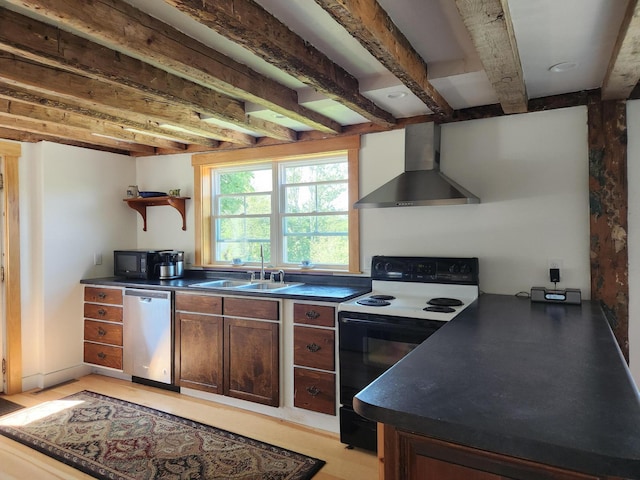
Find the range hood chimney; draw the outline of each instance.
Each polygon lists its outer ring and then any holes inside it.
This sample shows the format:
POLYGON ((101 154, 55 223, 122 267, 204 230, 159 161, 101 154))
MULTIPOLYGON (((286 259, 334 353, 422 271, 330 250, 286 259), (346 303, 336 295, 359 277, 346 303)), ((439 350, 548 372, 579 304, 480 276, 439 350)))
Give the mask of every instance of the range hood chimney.
POLYGON ((440 205, 475 204, 480 203, 480 199, 440 172, 439 164, 440 160, 440 126, 434 123, 413 124, 405 126, 405 171, 401 174, 367 195, 354 204, 354 208, 419 206, 440 205))

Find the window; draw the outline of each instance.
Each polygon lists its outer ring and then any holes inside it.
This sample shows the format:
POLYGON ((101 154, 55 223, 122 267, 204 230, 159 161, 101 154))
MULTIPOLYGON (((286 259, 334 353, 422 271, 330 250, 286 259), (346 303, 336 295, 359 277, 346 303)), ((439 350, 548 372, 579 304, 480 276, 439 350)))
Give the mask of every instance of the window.
POLYGON ((196 247, 196 263, 203 266, 227 266, 235 259, 247 266, 259 265, 262 250, 266 266, 281 268, 298 268, 303 261, 308 261, 318 270, 359 272, 358 225, 358 213, 352 206, 358 197, 357 184, 359 137, 347 137, 325 141, 312 141, 289 145, 256 148, 198 155, 193 157, 197 188, 195 194, 197 218, 196 247))

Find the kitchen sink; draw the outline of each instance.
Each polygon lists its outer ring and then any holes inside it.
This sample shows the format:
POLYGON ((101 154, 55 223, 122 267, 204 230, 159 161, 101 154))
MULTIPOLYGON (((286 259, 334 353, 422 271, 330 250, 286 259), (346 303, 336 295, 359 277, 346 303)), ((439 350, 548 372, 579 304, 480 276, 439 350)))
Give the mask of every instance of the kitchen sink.
POLYGON ((236 288, 245 286, 249 286, 252 284, 248 281, 240 280, 218 280, 214 281, 210 281, 188 285, 191 287, 200 288, 236 288))
POLYGON ((294 286, 302 285, 302 283, 286 283, 264 282, 256 282, 252 283, 244 280, 223 280, 219 280, 197 283, 189 285, 190 287, 199 288, 225 289, 236 290, 254 290, 264 292, 277 291, 294 286))
POLYGON ((295 286, 304 285, 301 283, 277 283, 252 283, 245 285, 236 287, 239 290, 250 290, 271 291, 275 291, 295 286))

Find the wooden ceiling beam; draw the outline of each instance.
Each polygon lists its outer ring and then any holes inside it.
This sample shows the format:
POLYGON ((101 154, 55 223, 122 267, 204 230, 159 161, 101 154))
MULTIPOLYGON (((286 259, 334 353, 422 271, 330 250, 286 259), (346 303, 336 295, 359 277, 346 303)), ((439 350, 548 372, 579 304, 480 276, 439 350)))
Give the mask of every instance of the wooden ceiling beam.
POLYGON ((84 143, 48 135, 34 133, 7 127, 0 126, 0 138, 14 141, 32 143, 37 143, 43 141, 67 145, 94 150, 96 150, 125 155, 129 155, 130 151, 126 149, 122 149, 107 147, 93 143, 84 143))
POLYGON ((53 123, 30 119, 16 117, 12 115, 8 115, 0 109, 0 126, 7 128, 17 129, 37 134, 43 134, 59 138, 63 138, 74 141, 95 144, 128 151, 142 153, 149 155, 155 155, 155 148, 151 146, 117 140, 94 135, 86 130, 53 123))
POLYGON ((187 130, 197 135, 244 145, 251 145, 255 143, 254 137, 234 130, 221 128, 202 121, 197 113, 166 101, 158 101, 151 99, 131 88, 111 85, 66 71, 59 70, 33 63, 10 54, 0 54, 0 78, 9 83, 40 91, 53 93, 64 98, 82 100, 95 109, 118 115, 126 116, 144 121, 148 119, 154 120, 163 125, 169 125, 187 130))
POLYGON ((196 111, 201 115, 209 117, 274 138, 296 141, 296 132, 273 122, 264 122, 259 125, 250 125, 245 114, 244 103, 221 94, 211 89, 172 74, 136 59, 62 30, 58 28, 8 10, 0 8, 0 49, 45 65, 66 70, 92 78, 119 85, 134 88, 151 96, 157 97, 196 111))
POLYGON ((293 32, 285 25, 252 0, 235 0, 231 2, 204 2, 200 0, 164 0, 169 4, 237 44, 241 45, 260 58, 350 109, 372 122, 386 126, 392 126, 395 122, 393 115, 379 107, 373 102, 360 94, 358 80, 333 62, 324 54, 293 32))
MULTIPOLYGON (((207 148, 217 147, 220 143, 215 140, 182 132, 172 132, 168 134, 166 130, 159 128, 157 122, 147 121, 136 121, 126 117, 110 114, 92 109, 86 102, 80 102, 73 99, 65 99, 41 92, 35 92, 19 87, 7 85, 0 80, 0 97, 52 109, 79 114, 98 121, 103 121, 119 125, 125 129, 130 128, 142 134, 154 136, 161 138, 166 137, 181 143, 200 145, 207 148)), ((119 112, 124 114, 127 112, 119 112)))
POLYGON ((640 63, 637 58, 640 50, 640 5, 638 0, 630 0, 620 29, 602 86, 602 100, 616 100, 627 99, 640 80, 640 63))
POLYGON ((485 70, 505 114, 527 112, 527 94, 511 18, 506 0, 455 0, 458 10, 475 46, 485 70))
POLYGON ((121 0, 94 0, 89 4, 84 0, 28 0, 4 0, 5 4, 26 9, 34 14, 45 16, 58 23, 62 29, 75 31, 113 49, 152 64, 164 70, 221 92, 233 98, 238 98, 261 105, 277 113, 321 131, 335 133, 340 131, 342 127, 338 122, 298 104, 296 92, 201 43, 121 0))
POLYGON ((435 114, 440 117, 449 118, 454 111, 449 104, 429 82, 427 76, 427 65, 376 0, 314 0, 350 33, 368 51, 377 59, 392 73, 435 114))
POLYGON ((125 130, 121 127, 107 122, 79 114, 21 102, 0 98, 0 114, 62 125, 73 128, 78 128, 94 134, 118 139, 127 142, 148 145, 176 152, 186 150, 185 144, 160 138, 147 134, 140 134, 125 130))

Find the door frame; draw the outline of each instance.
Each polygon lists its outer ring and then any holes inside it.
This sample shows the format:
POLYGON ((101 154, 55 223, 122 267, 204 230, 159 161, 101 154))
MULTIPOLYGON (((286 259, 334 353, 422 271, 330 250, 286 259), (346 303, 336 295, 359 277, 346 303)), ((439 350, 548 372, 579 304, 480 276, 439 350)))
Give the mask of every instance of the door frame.
POLYGON ((0 284, 4 294, 5 304, 4 314, 6 348, 4 352, 6 363, 5 381, 7 394, 13 394, 22 392, 22 349, 21 326, 20 251, 19 196, 19 158, 21 154, 21 145, 17 143, 4 142, 0 141, 1 171, 4 181, 4 187, 1 193, 3 197, 4 211, 2 238, 4 245, 4 282, 0 284))

